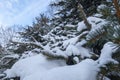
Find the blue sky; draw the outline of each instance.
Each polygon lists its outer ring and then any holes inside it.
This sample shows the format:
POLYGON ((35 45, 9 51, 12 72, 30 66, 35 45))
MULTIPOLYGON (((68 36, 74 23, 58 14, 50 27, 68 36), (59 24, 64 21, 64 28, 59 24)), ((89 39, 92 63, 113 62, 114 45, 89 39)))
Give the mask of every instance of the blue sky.
POLYGON ((5 26, 10 26, 15 24, 24 25, 22 26, 27 25, 31 25, 35 17, 39 15, 39 13, 45 11, 47 7, 48 3, 49 5, 50 0, 0 0, 0 25, 5 26))

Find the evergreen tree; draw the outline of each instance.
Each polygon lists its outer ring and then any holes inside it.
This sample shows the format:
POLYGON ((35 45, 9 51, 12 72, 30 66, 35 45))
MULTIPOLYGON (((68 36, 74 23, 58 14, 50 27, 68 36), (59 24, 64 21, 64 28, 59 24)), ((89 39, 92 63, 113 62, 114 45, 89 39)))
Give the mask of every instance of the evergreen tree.
MULTIPOLYGON (((95 50, 95 54, 96 52, 100 53, 100 51, 105 43, 110 41, 113 42, 119 46, 115 47, 118 48, 116 54, 115 53, 112 57, 116 59, 119 63, 120 62, 119 57, 120 59, 119 49, 120 51, 119 47, 120 35, 119 33, 120 29, 119 23, 120 25, 119 19, 120 19, 119 15, 119 11, 120 7, 117 5, 120 5, 119 1, 118 0, 114 0, 112 1, 106 2, 102 4, 99 6, 98 7, 98 13, 101 14, 101 18, 105 19, 107 23, 106 25, 105 25, 100 29, 94 31, 93 33, 87 35, 91 36, 90 37, 90 39, 88 41, 89 44, 92 44, 92 48, 95 50)), ((103 80, 104 77, 106 76, 112 80, 119 80, 120 78, 119 73, 120 75, 120 64, 118 64, 110 63, 105 66, 107 67, 102 68, 101 71, 102 76, 101 78, 103 79, 100 80, 103 80)), ((113 44, 112 46, 114 46, 113 44)))
POLYGON ((83 6, 84 10, 87 15, 88 16, 93 15, 95 12, 96 14, 97 6, 101 4, 104 0, 58 0, 60 1, 56 1, 50 4, 51 7, 52 5, 52 8, 55 7, 57 8, 54 8, 58 10, 55 12, 55 17, 53 19, 54 24, 56 25, 60 25, 63 24, 61 25, 71 24, 75 25, 80 21, 82 20, 80 14, 81 16, 80 10, 79 12, 78 5, 79 3, 83 6))
MULTIPOLYGON (((116 60, 120 63, 120 53, 119 55, 120 47, 120 25, 119 18, 120 20, 119 13, 119 9, 120 2, 117 0, 113 0, 113 2, 109 2, 101 0, 60 0, 56 2, 51 4, 51 6, 59 7, 58 11, 55 15, 59 16, 52 19, 56 22, 54 26, 56 27, 50 31, 50 28, 49 19, 44 16, 43 14, 36 18, 36 22, 34 22, 32 26, 27 26, 29 27, 25 29, 25 31, 21 33, 25 41, 23 42, 12 42, 18 44, 20 44, 19 50, 21 51, 20 47, 21 48, 27 47, 28 48, 24 50, 21 52, 32 50, 29 52, 35 51, 37 51, 33 49, 37 48, 39 49, 38 54, 40 53, 44 55, 49 59, 64 59, 68 65, 72 65, 77 63, 76 58, 77 57, 79 63, 79 60, 84 60, 85 58, 89 58, 94 59, 93 57, 97 55, 97 58, 94 60, 98 60, 95 63, 100 65, 100 59, 102 54, 102 50, 108 42, 115 43, 111 45, 113 46, 117 46, 114 48, 118 50, 116 50, 114 55, 110 57, 111 60, 108 59, 109 63, 104 64, 100 67, 100 71, 98 75, 98 80, 105 80, 103 79, 107 77, 113 80, 119 80, 120 78, 120 64, 115 64, 116 60), (92 19, 85 17, 92 15, 96 13, 96 8, 98 11, 97 15, 98 14, 102 15, 100 16, 96 16, 103 20, 107 23, 103 25, 101 20, 97 22, 97 17, 91 18, 96 20, 90 20, 92 19), (76 25, 67 25, 70 24, 76 24, 80 21, 82 20, 83 17, 83 22, 81 22, 82 26, 83 26, 87 27, 79 32, 77 32, 77 28, 76 25), (89 14, 85 15, 85 12, 89 14), (98 25, 100 26, 98 28, 97 24, 98 25), (60 25, 58 26, 57 27, 56 25, 60 25), (93 10, 93 12, 90 11, 93 10), (95 27, 92 26, 96 25, 95 26, 95 27), (83 9, 82 7, 83 4, 83 9), (92 29, 95 28, 94 30, 92 29)), ((112 55, 112 50, 111 52, 110 56, 111 55, 112 55)), ((107 58, 104 55, 105 59, 107 58)), ((110 44, 109 46, 106 47, 110 47, 110 44)))
POLYGON ((37 40, 38 41, 42 41, 41 38, 42 35, 45 35, 53 28, 50 23, 50 19, 44 14, 39 14, 41 15, 35 18, 36 21, 33 22, 32 26, 27 26, 27 28, 25 28, 24 32, 21 32, 21 35, 23 35, 23 37, 29 39, 30 41, 34 41, 37 40))

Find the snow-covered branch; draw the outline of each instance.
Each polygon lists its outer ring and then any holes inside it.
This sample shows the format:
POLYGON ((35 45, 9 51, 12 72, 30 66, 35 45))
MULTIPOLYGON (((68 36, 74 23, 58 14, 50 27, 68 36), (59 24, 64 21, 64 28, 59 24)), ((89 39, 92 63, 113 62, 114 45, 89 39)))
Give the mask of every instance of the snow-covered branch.
POLYGON ((101 49, 101 54, 98 60, 97 60, 100 66, 103 66, 111 62, 117 64, 118 62, 114 59, 112 57, 113 54, 117 51, 116 44, 115 44, 111 42, 107 42, 103 47, 102 51, 101 49))
POLYGON ((49 58, 60 59, 64 59, 65 61, 66 57, 58 54, 56 54, 54 52, 46 50, 41 50, 41 53, 44 55, 49 56, 49 58))
POLYGON ((86 26, 87 26, 87 29, 90 30, 91 29, 91 25, 88 21, 85 13, 81 4, 79 2, 78 7, 78 9, 81 11, 82 17, 86 26))
POLYGON ((17 44, 21 44, 28 45, 32 45, 42 49, 44 49, 44 48, 41 43, 37 42, 23 42, 15 41, 11 41, 12 43, 17 44))
POLYGON ((11 28, 5 28, 5 30, 2 26, 0 29, 0 45, 1 43, 2 47, 6 47, 6 45, 10 43, 10 39, 11 41, 14 37, 15 39, 16 34, 14 30, 11 28))
POLYGON ((7 74, 4 73, 0 74, 0 79, 2 79, 3 78, 7 76, 5 75, 7 74))

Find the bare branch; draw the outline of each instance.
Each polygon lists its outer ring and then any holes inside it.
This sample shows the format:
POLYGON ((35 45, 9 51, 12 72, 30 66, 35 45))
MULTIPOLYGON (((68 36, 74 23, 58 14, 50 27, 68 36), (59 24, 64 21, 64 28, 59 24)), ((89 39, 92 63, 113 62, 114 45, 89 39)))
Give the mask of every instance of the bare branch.
POLYGON ((118 0, 113 0, 114 6, 116 10, 116 14, 119 19, 120 19, 120 7, 118 3, 118 0))

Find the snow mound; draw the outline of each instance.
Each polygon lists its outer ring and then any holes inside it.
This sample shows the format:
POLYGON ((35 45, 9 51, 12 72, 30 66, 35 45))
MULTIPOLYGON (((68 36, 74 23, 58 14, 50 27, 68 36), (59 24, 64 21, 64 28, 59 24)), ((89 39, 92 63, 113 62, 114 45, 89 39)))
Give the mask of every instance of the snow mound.
POLYGON ((45 72, 41 75, 40 76, 41 72, 39 72, 35 74, 28 76, 22 80, 96 80, 97 72, 98 74, 99 69, 96 62, 91 59, 87 59, 85 60, 84 60, 78 64, 72 66, 68 66, 56 68, 49 70, 45 72))
POLYGON ((23 78, 27 76, 37 72, 41 73, 50 69, 60 66, 64 66, 65 65, 64 61, 60 60, 47 60, 47 59, 44 55, 40 54, 35 56, 34 56, 23 59, 21 59, 14 64, 11 69, 8 69, 4 72, 7 74, 7 78, 16 77, 20 77, 21 79, 22 80, 23 80, 23 78))

